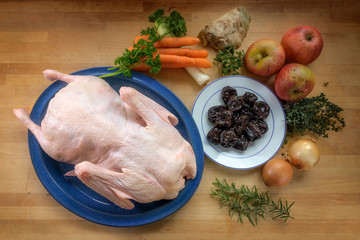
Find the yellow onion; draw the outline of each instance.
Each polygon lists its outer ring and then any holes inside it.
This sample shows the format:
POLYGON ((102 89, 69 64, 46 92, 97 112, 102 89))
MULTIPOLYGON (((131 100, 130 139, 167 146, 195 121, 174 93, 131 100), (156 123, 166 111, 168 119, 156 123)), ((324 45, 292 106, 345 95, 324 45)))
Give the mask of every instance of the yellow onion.
POLYGON ((289 183, 293 176, 293 171, 291 166, 289 162, 285 159, 277 158, 273 158, 266 163, 263 168, 262 173, 265 184, 271 187, 281 187, 286 185, 289 183))
POLYGON ((294 166, 295 167, 300 170, 308 170, 310 169, 319 162, 320 158, 320 153, 315 141, 316 140, 310 139, 300 139, 291 143, 288 149, 287 153, 287 157, 288 159, 294 166))

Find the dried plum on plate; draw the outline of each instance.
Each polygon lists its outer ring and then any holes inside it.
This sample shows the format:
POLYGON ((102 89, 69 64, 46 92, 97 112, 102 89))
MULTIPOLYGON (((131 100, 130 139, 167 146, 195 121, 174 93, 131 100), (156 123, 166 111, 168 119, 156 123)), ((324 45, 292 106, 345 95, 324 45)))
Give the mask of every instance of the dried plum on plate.
MULTIPOLYGON (((285 136, 286 128, 285 116, 282 105, 274 93, 265 85, 256 80, 243 76, 238 75, 236 76, 226 76, 213 81, 202 90, 197 97, 193 106, 192 115, 199 129, 205 154, 208 158, 221 165, 226 167, 238 169, 247 169, 256 167, 261 165, 274 156, 282 145, 285 136), (220 139, 218 136, 216 144, 207 138, 208 132, 216 126, 215 122, 210 122, 208 118, 208 111, 211 107, 225 105, 229 111, 232 111, 232 124, 228 130, 232 130, 237 136, 237 142, 230 147, 226 148, 220 144, 220 139), (245 131, 247 126, 252 120, 255 127, 252 131, 256 130, 254 136, 255 142, 250 142, 245 131), (223 87, 229 86, 223 94, 223 87), (254 104, 258 102, 263 102, 267 104, 268 108, 262 103, 254 104), (257 138, 260 131, 261 137, 257 138), (255 105, 257 110, 252 109, 255 105), (224 99, 229 104, 225 104, 224 99)), ((222 125, 219 129, 226 130, 222 125)))

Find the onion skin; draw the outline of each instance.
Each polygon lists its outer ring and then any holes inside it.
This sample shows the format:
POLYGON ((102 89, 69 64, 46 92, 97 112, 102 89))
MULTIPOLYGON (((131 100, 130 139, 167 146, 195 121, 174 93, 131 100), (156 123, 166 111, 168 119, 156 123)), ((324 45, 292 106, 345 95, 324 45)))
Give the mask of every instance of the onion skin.
POLYGON ((293 170, 289 162, 285 159, 278 158, 274 158, 274 159, 269 160, 264 166, 262 170, 263 179, 266 185, 270 187, 281 187, 287 185, 291 180, 293 176, 293 170))
POLYGON ((301 171, 305 171, 310 169, 318 163, 320 159, 320 153, 315 141, 316 140, 310 139, 300 139, 290 144, 287 154, 287 157, 289 161, 293 164, 295 168, 299 169, 301 171))

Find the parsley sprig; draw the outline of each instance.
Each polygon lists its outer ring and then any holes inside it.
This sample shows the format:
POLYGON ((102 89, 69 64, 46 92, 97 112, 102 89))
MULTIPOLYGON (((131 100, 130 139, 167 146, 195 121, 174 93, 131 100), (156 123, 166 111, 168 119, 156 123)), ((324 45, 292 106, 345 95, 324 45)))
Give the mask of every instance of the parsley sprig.
POLYGON ((132 77, 131 69, 140 64, 145 64, 151 67, 150 72, 157 74, 161 69, 160 55, 156 53, 156 49, 153 44, 166 36, 174 36, 178 37, 185 36, 187 32, 186 24, 184 19, 177 11, 172 11, 169 16, 164 16, 165 13, 163 9, 158 9, 148 17, 150 22, 154 22, 154 26, 153 26, 141 31, 141 36, 148 35, 148 40, 141 39, 136 43, 134 43, 132 50, 125 49, 124 54, 120 57, 116 58, 114 62, 115 66, 107 70, 117 70, 114 72, 100 76, 101 78, 122 74, 128 77, 132 77))
POLYGON ((149 16, 148 15, 149 22, 153 22, 155 26, 158 33, 158 34, 166 36, 171 36, 182 37, 186 35, 187 31, 186 23, 184 19, 179 12, 175 11, 172 11, 169 16, 164 16, 165 12, 164 9, 159 9, 154 12, 154 13, 149 16))
POLYGON ((243 216, 247 217, 253 226, 257 225, 258 221, 258 218, 265 218, 265 214, 272 214, 272 219, 281 218, 285 222, 290 218, 295 219, 290 214, 291 208, 295 202, 290 203, 289 205, 287 201, 284 202, 280 197, 276 203, 269 194, 269 192, 265 192, 259 193, 258 189, 254 186, 250 189, 248 186, 242 185, 238 189, 234 183, 228 184, 226 180, 224 179, 221 181, 216 178, 216 182, 212 184, 217 188, 212 190, 211 195, 218 199, 220 202, 220 208, 227 206, 229 210, 229 217, 232 218, 234 214, 238 214, 238 221, 243 222, 242 218, 243 216))
POLYGON ((284 105, 284 109, 286 117, 287 131, 287 136, 300 135, 305 135, 306 133, 310 133, 326 138, 328 137, 328 132, 333 131, 337 132, 338 131, 346 126, 344 118, 339 115, 343 110, 342 108, 335 104, 330 102, 323 92, 318 96, 309 98, 305 98, 299 101, 289 102, 284 105))
POLYGON ((154 29, 149 27, 141 32, 141 35, 149 35, 148 40, 141 39, 133 45, 133 49, 131 50, 125 49, 123 56, 119 57, 114 60, 115 67, 109 68, 109 70, 116 70, 115 72, 108 74, 100 76, 101 77, 107 77, 122 74, 125 76, 132 77, 131 69, 140 64, 145 64, 151 66, 150 72, 154 73, 158 73, 161 69, 160 56, 156 54, 156 49, 153 45, 156 41, 160 40, 162 37, 158 35, 154 29))
POLYGON ((219 50, 215 58, 214 57, 214 61, 218 63, 220 71, 221 74, 225 76, 228 75, 236 75, 240 74, 240 69, 242 65, 245 54, 243 50, 239 51, 235 51, 234 46, 228 46, 223 50, 219 50))

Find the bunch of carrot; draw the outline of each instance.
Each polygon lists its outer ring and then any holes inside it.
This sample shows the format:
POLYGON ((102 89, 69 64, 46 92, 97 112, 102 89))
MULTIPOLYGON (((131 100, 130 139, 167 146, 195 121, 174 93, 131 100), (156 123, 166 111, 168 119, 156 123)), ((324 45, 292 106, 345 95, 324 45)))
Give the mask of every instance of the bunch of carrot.
MULTIPOLYGON (((207 50, 203 49, 198 49, 184 48, 184 46, 188 46, 197 44, 201 41, 197 38, 193 37, 165 37, 158 41, 153 44, 160 56, 161 68, 181 68, 188 67, 211 68, 213 64, 206 58, 208 54, 207 50)), ((139 64, 132 69, 138 71, 143 71, 150 70, 150 66, 143 64, 139 64)), ((137 36, 135 39, 135 44, 141 39, 147 40, 147 36, 137 36)), ((131 51, 132 47, 127 50, 131 51)))

